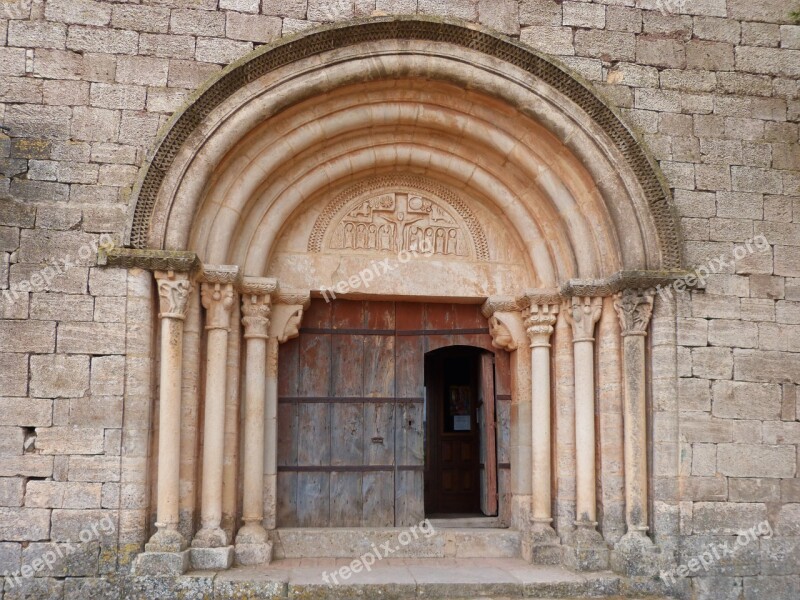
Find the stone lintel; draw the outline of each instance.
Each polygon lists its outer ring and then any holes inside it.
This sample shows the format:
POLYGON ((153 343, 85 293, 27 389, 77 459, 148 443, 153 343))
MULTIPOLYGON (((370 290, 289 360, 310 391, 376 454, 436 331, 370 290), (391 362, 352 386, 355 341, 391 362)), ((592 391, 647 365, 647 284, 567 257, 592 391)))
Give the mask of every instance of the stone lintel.
POLYGON ((102 266, 117 267, 129 269, 136 268, 151 271, 180 272, 191 273, 199 269, 201 264, 195 252, 164 250, 117 248, 105 249, 101 247, 98 251, 98 264, 102 266))
POLYGON ((686 288, 699 287, 699 280, 690 286, 688 279, 695 274, 691 271, 675 270, 658 270, 654 271, 642 270, 635 271, 619 271, 610 277, 603 279, 586 280, 572 279, 561 285, 560 290, 560 295, 565 298, 577 296, 582 297, 604 297, 611 296, 626 289, 646 290, 653 288, 664 288, 672 286, 674 282, 681 280, 687 281, 686 288))

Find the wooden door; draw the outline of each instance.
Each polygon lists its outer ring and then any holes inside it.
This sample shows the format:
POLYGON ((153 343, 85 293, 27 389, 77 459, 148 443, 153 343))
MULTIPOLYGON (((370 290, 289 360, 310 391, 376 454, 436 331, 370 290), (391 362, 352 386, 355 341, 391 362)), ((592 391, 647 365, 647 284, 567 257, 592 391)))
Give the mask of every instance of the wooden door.
POLYGON ((491 351, 491 338, 479 305, 438 304, 336 300, 327 304, 324 299, 313 299, 298 338, 281 345, 279 359, 278 452, 278 523, 279 527, 410 526, 424 519, 425 354, 431 350, 454 345, 474 346, 491 351))
POLYGON ((480 512, 480 437, 478 421, 478 358, 473 348, 444 348, 426 359, 427 449, 425 492, 425 504, 426 514, 476 514, 480 512))

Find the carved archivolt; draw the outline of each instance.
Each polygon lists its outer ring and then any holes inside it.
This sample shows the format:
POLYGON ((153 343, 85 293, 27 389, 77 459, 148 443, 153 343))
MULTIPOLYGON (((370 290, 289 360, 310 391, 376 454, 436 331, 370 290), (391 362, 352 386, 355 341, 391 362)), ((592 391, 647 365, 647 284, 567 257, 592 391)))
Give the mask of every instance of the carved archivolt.
POLYGON ((488 246, 483 228, 466 203, 450 190, 426 178, 415 175, 390 175, 365 180, 342 192, 329 203, 317 219, 309 239, 308 251, 317 253, 328 250, 369 251, 384 253, 416 252, 443 256, 462 257, 480 261, 489 261, 488 246))

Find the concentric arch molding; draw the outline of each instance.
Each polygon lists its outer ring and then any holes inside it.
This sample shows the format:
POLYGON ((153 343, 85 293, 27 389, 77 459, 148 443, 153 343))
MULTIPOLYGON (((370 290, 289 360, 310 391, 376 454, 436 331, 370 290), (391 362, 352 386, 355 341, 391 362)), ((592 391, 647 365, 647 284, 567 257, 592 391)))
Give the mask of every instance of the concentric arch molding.
POLYGON ((303 35, 262 47, 228 67, 199 93, 196 98, 170 120, 149 162, 143 168, 133 193, 134 206, 127 244, 133 248, 146 248, 154 209, 159 190, 180 149, 194 131, 213 110, 238 90, 275 70, 295 62, 340 48, 385 40, 413 40, 442 42, 480 52, 508 63, 529 73, 568 98, 584 111, 605 133, 615 146, 637 179, 656 226, 661 254, 661 269, 679 269, 682 265, 680 233, 670 199, 669 191, 654 161, 646 152, 631 131, 608 105, 587 85, 565 69, 517 41, 490 32, 473 24, 467 24, 448 19, 417 17, 375 17, 367 20, 350 22, 317 29, 303 35))
POLYGON ((308 243, 308 252, 318 253, 329 249, 372 249, 395 252, 414 250, 416 244, 426 243, 434 254, 467 255, 479 261, 489 261, 488 243, 482 226, 467 204, 453 191, 425 177, 414 174, 392 174, 364 180, 346 189, 329 202, 314 224, 308 243), (349 239, 335 239, 336 232, 341 238, 347 229, 363 228, 367 230, 364 236, 372 239, 352 240, 354 232, 350 232, 349 239), (364 218, 346 219, 355 212, 364 218), (436 217, 430 218, 432 214, 439 213, 438 226, 436 217), (426 231, 429 239, 424 238, 426 231))

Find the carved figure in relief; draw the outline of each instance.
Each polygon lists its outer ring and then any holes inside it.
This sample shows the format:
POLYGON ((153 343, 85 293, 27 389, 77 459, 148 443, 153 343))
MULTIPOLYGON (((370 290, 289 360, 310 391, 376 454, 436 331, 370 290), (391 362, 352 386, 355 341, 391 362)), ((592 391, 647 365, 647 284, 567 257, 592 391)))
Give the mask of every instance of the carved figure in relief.
POLYGON ((466 242, 466 234, 459 223, 449 212, 434 201, 419 195, 398 192, 383 194, 374 198, 360 201, 349 208, 336 227, 330 239, 330 249, 373 250, 383 252, 419 251, 425 247, 435 255, 469 256, 469 246, 466 242))

